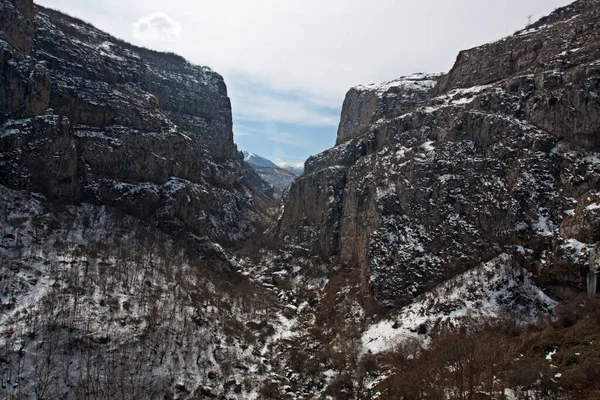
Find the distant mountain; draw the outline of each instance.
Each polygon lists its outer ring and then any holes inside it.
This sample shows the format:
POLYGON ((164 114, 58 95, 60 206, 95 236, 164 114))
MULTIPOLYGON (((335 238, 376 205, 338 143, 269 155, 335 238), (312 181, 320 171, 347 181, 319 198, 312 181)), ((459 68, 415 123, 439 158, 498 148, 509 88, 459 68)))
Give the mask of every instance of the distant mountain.
POLYGON ((289 171, 295 175, 298 176, 302 175, 304 171, 304 162, 278 162, 277 165, 281 168, 289 171))
POLYGON ((281 163, 279 166, 270 160, 255 154, 247 151, 243 151, 244 160, 247 164, 251 165, 261 178, 275 188, 275 195, 279 194, 290 185, 295 178, 302 173, 303 169, 299 170, 298 165, 293 163, 281 163), (289 166, 289 168, 282 167, 284 166, 282 165, 289 166))
POLYGON ((271 168, 281 168, 273 162, 265 158, 255 154, 247 151, 243 151, 244 159, 244 161, 254 166, 260 167, 271 168))

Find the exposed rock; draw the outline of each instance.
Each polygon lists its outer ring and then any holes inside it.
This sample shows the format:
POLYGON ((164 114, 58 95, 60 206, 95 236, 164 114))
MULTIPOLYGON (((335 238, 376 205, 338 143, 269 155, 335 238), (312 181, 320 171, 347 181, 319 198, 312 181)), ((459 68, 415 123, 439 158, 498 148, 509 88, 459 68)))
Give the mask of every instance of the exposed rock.
POLYGON ((14 0, 12 1, 5 1, 0 4, 0 38, 6 41, 12 47, 26 55, 30 54, 33 48, 34 38, 34 28, 33 24, 34 14, 34 6, 32 0, 14 0))
POLYGON ((222 77, 208 68, 191 65, 181 57, 135 47, 116 39, 86 23, 52 10, 37 6, 34 18, 32 1, 2 2, 3 10, 0 29, 5 32, 0 38, 0 113, 6 114, 0 133, 1 183, 45 194, 52 198, 74 202, 83 201, 114 206, 140 218, 152 220, 165 229, 190 231, 201 237, 230 242, 246 238, 254 229, 253 194, 244 178, 241 158, 233 141, 230 100, 222 77), (24 38, 31 38, 36 37, 35 46, 29 46, 24 38))
POLYGON ((597 23, 600 18, 600 3, 596 0, 581 0, 559 9, 524 29, 500 41, 461 52, 452 70, 440 80, 440 84, 432 92, 436 96, 454 89, 471 87, 504 81, 504 90, 524 97, 519 105, 522 115, 533 124, 558 137, 567 139, 580 146, 591 149, 600 149, 600 137, 595 130, 600 123, 600 108, 597 94, 600 90, 598 79, 600 68, 600 28, 597 23))
POLYGON ((401 115, 411 110, 425 100, 430 89, 434 86, 441 75, 437 74, 416 74, 380 84, 353 87, 346 95, 342 109, 336 144, 337 145, 360 136, 368 131, 371 125, 381 118, 386 118, 401 115))
POLYGON ((600 124, 599 78, 600 15, 597 1, 587 0, 559 10, 528 29, 495 43, 462 52, 451 72, 428 93, 429 83, 415 92, 413 83, 405 84, 406 78, 397 81, 392 99, 411 99, 404 109, 402 102, 387 105, 390 83, 350 90, 345 102, 336 147, 306 161, 306 174, 291 186, 278 225, 278 235, 296 243, 304 243, 325 256, 336 257, 343 263, 360 268, 365 294, 370 293, 385 304, 401 304, 442 281, 501 254, 522 249, 534 255, 523 261, 540 282, 584 287, 584 276, 572 261, 552 264, 565 240, 576 237, 591 245, 598 241, 597 222, 576 209, 573 222, 563 222, 570 209, 587 207, 600 189, 600 171, 597 152, 600 124))
POLYGON ((4 183, 10 186, 23 188, 32 191, 40 191, 54 198, 70 201, 76 200, 80 198, 77 170, 77 151, 74 139, 70 131, 70 126, 68 118, 50 114, 22 120, 11 120, 5 123, 0 129, 0 142, 2 149, 0 156, 0 174, 3 178, 4 183))
POLYGON ((285 206, 281 217, 278 222, 278 231, 282 237, 290 235, 290 239, 302 243, 308 243, 313 245, 312 249, 316 253, 323 256, 334 256, 339 250, 339 235, 341 212, 344 203, 343 198, 347 169, 342 166, 333 166, 303 176, 295 180, 284 195, 283 202, 285 206))

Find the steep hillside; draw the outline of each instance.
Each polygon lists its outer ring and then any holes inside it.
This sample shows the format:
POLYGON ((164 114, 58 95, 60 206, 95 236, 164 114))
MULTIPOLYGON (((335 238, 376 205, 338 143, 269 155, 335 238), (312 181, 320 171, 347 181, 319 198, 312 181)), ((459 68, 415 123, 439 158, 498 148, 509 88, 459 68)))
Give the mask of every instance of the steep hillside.
POLYGON ((526 268, 534 273, 537 282, 547 286, 564 285, 583 290, 589 269, 588 256, 599 240, 597 203, 600 186, 600 164, 597 151, 600 126, 599 12, 598 1, 584 0, 557 11, 528 28, 498 42, 460 53, 451 72, 441 77, 417 75, 389 83, 352 89, 347 95, 338 134, 338 146, 308 160, 305 175, 293 183, 278 226, 279 236, 310 244, 312 250, 361 271, 363 296, 373 296, 381 304, 401 306, 438 283, 503 254, 515 255, 526 268))
POLYGON ((244 151, 243 150, 244 160, 244 161, 252 165, 257 167, 270 168, 279 168, 276 164, 269 160, 265 158, 250 152, 244 151))
POLYGON ((221 395, 254 397, 273 368, 268 360, 276 360, 268 343, 283 335, 289 324, 273 294, 242 271, 230 251, 254 234, 264 218, 258 210, 264 194, 250 191, 250 180, 261 180, 254 170, 245 167, 233 141, 230 103, 222 77, 206 67, 193 66, 181 57, 131 46, 79 20, 33 4, 32 0, 1 0, 0 13, 0 398, 100 398, 200 398, 221 395), (247 376, 261 373, 257 380, 247 376))

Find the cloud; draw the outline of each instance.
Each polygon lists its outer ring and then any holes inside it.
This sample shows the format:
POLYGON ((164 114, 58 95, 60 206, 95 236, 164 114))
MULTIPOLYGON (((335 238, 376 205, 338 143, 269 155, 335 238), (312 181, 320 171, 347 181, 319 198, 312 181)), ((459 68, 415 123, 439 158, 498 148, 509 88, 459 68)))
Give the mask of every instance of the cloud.
POLYGON ((137 39, 143 42, 160 41, 173 41, 181 38, 181 25, 164 13, 160 12, 159 13, 155 13, 147 17, 143 17, 133 24, 133 36, 137 39))
POLYGON ((339 115, 330 113, 329 110, 325 110, 314 107, 307 103, 299 100, 282 99, 275 96, 261 95, 247 96, 242 95, 235 96, 233 101, 238 119, 246 121, 263 121, 267 120, 287 124, 301 124, 309 126, 326 126, 337 127, 339 119, 339 115))
POLYGON ((282 91, 273 91, 262 85, 247 82, 236 77, 229 81, 229 91, 236 119, 240 121, 253 122, 261 122, 268 121, 283 124, 299 124, 307 126, 324 126, 337 128, 340 112, 339 107, 332 108, 315 99, 303 96, 301 94, 282 91))
POLYGON ((269 140, 280 143, 282 143, 304 148, 309 148, 313 147, 313 143, 307 142, 306 138, 299 137, 299 135, 297 134, 286 132, 269 132, 267 136, 269 140))
POLYGON ((250 136, 256 134, 252 132, 253 128, 242 124, 237 123, 239 124, 235 124, 234 129, 233 129, 235 137, 239 137, 250 136))
MULTIPOLYGON (((301 133, 319 132, 324 138, 312 137, 313 142, 321 146, 330 146, 334 143, 340 108, 347 90, 354 85, 381 82, 416 72, 441 72, 450 70, 459 51, 501 38, 527 25, 527 15, 544 16, 556 7, 566 5, 573 0, 506 0, 502 1, 460 0, 451 1, 429 0, 309 0, 297 1, 253 0, 204 1, 190 0, 131 0, 125 1, 35 0, 41 4, 60 9, 89 21, 116 36, 127 40, 132 38, 132 21, 138 20, 133 29, 134 37, 153 49, 178 53, 193 63, 209 66, 224 76, 232 102, 234 122, 251 126, 268 120, 278 124, 296 124, 301 133), (168 13, 168 17, 163 13, 153 14, 158 9, 168 13), (181 27, 185 27, 185 35, 181 35, 181 27)), ((252 150, 258 153, 265 147, 275 145, 286 148, 286 156, 292 145, 267 140, 266 134, 242 128, 235 135, 252 150)), ((290 125, 277 127, 285 132, 296 132, 290 125)), ((324 148, 316 147, 311 152, 316 152, 324 148)))

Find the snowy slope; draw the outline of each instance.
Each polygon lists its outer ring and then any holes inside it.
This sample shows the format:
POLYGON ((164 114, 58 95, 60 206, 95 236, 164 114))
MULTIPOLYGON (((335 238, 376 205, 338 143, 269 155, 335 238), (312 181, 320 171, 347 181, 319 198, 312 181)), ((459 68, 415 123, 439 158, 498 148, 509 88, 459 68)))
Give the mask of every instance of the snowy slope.
MULTIPOLYGON (((243 151, 244 159, 245 162, 252 166, 263 180, 268 183, 276 189, 276 196, 279 196, 283 190, 287 188, 291 183, 299 174, 283 167, 279 166, 270 160, 255 154, 247 151, 243 151)), ((293 166, 295 164, 289 164, 293 166)))
POLYGON ((441 74, 431 74, 417 73, 412 75, 401 77, 387 82, 356 86, 352 89, 359 91, 364 91, 375 92, 379 96, 383 96, 392 90, 396 90, 402 93, 403 96, 409 96, 414 91, 426 92, 435 86, 436 83, 441 74))
POLYGON ((272 353, 282 338, 290 338, 294 319, 283 316, 272 295, 262 285, 240 275, 236 265, 219 245, 196 238, 177 240, 111 207, 84 204, 58 209, 41 197, 0 186, 0 238, 0 348, 2 352, 0 397, 7 398, 74 398, 156 398, 159 393, 178 392, 174 398, 230 396, 247 399, 257 398, 261 383, 273 368, 270 361, 278 359, 272 353), (196 252, 211 258, 210 263, 198 258, 196 252))
POLYGON ((244 159, 244 161, 254 166, 260 167, 271 168, 279 168, 276 164, 269 160, 265 158, 255 154, 247 151, 243 151, 244 159))
POLYGON ((378 353, 392 350, 398 344, 410 338, 427 339, 426 333, 445 327, 456 327, 476 321, 480 323, 510 315, 517 316, 522 323, 532 323, 551 316, 556 303, 533 284, 530 278, 531 274, 517 264, 512 256, 503 254, 446 282, 416 299, 413 303, 403 308, 393 317, 371 325, 362 336, 363 353, 378 353))
POLYGON ((286 162, 282 161, 280 162, 276 162, 280 169, 281 168, 289 171, 295 175, 297 176, 301 176, 303 174, 304 170, 304 162, 286 162))

